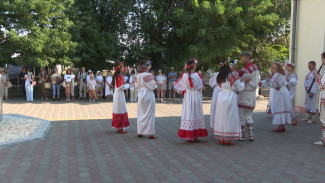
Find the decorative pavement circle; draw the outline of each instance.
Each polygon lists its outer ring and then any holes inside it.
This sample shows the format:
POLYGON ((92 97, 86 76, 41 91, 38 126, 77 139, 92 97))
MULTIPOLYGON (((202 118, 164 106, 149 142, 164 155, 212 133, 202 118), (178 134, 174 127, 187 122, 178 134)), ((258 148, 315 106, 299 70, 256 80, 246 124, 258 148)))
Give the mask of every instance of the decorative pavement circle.
POLYGON ((22 143, 23 142, 36 140, 43 139, 49 129, 51 125, 50 121, 33 117, 26 116, 19 114, 4 114, 3 116, 3 120, 0 124, 0 149, 6 146, 22 143))

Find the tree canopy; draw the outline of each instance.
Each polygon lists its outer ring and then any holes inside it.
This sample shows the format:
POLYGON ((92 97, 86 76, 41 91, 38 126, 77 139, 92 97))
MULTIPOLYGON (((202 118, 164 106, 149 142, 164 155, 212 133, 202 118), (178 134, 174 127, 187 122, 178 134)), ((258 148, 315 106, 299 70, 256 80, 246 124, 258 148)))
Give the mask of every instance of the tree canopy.
POLYGON ((144 58, 152 61, 154 69, 162 69, 172 66, 180 69, 188 58, 197 58, 200 62, 200 68, 204 70, 215 67, 221 61, 228 57, 237 58, 241 51, 251 51, 255 60, 263 70, 268 68, 273 59, 282 60, 288 56, 290 12, 290 0, 167 0, 163 1, 155 0, 22 0, 1 0, 0 5, 0 63, 29 64, 29 65, 46 66, 56 63, 67 65, 73 64, 77 67, 84 66, 90 69, 103 69, 109 67, 108 60, 124 60, 127 64, 132 66, 144 58))

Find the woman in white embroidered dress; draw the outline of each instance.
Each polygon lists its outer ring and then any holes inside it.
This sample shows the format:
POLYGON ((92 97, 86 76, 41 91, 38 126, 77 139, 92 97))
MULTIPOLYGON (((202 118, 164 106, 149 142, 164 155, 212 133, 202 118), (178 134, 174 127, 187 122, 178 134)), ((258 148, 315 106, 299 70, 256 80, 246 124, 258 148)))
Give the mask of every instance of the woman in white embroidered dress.
POLYGON ((105 84, 105 96, 107 97, 107 101, 111 101, 112 99, 113 92, 112 79, 112 75, 111 70, 108 69, 107 72, 107 74, 105 82, 106 86, 105 84))
POLYGON ((113 97, 113 112, 112 127, 116 128, 118 133, 126 133, 128 132, 124 129, 130 126, 130 124, 128 118, 127 110, 124 92, 125 85, 124 83, 124 79, 122 75, 123 72, 125 72, 124 65, 123 61, 122 63, 117 62, 115 65, 114 70, 115 72, 112 79, 112 85, 115 86, 115 89, 113 97))
POLYGON ((294 72, 294 64, 286 63, 286 79, 288 83, 287 86, 290 95, 289 99, 290 105, 290 113, 292 121, 292 125, 295 126, 296 126, 298 122, 295 117, 296 117, 295 112, 293 106, 293 102, 296 92, 297 76, 294 72))
POLYGON ((269 82, 264 82, 260 83, 260 85, 265 86, 270 86, 270 94, 272 91, 273 95, 271 99, 270 97, 271 108, 271 112, 273 116, 272 124, 278 126, 278 128, 273 130, 273 132, 285 132, 285 124, 291 124, 290 105, 292 105, 289 100, 290 95, 288 89, 286 88, 287 84, 287 82, 285 74, 283 68, 281 67, 281 63, 275 61, 271 68, 271 72, 274 74, 269 82))
POLYGON ((156 139, 157 137, 155 134, 155 97, 154 92, 153 92, 156 87, 156 83, 151 73, 148 73, 151 67, 151 62, 149 61, 141 61, 140 63, 140 67, 141 71, 136 77, 136 84, 138 92, 137 118, 137 133, 139 138, 143 137, 143 135, 149 135, 149 139, 156 139))
MULTIPOLYGON (((224 145, 233 145, 232 140, 236 140, 240 139, 241 133, 241 126, 239 118, 238 105, 237 101, 238 97, 237 93, 243 90, 245 86, 244 82, 240 82, 239 78, 235 72, 232 72, 232 65, 227 61, 220 65, 220 69, 219 73, 217 77, 217 83, 219 87, 219 91, 218 98, 215 110, 215 115, 218 116, 215 120, 215 122, 212 129, 215 137, 220 139, 219 144, 224 145)), ((247 76, 244 81, 248 81, 250 80, 247 76)))
POLYGON ((213 87, 213 92, 211 104, 210 111, 210 129, 213 129, 214 128, 214 124, 216 117, 215 112, 217 101, 219 90, 219 88, 217 84, 217 79, 218 73, 214 73, 213 77, 209 80, 209 85, 212 89, 213 87))
POLYGON ((183 138, 187 140, 187 142, 198 142, 199 137, 208 137, 208 132, 205 126, 202 104, 202 97, 200 92, 204 87, 204 83, 201 74, 195 72, 196 66, 198 62, 195 58, 187 61, 184 68, 188 71, 182 75, 175 83, 174 87, 175 91, 179 93, 184 95, 182 107, 182 111, 181 126, 178 133, 178 138, 183 138))

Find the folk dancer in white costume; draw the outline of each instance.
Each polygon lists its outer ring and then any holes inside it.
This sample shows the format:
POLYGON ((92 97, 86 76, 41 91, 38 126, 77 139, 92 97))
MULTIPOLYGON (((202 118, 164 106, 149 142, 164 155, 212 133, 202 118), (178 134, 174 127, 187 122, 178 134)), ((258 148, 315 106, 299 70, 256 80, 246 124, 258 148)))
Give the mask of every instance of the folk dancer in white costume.
POLYGON ((210 111, 210 129, 212 130, 214 127, 215 120, 217 116, 216 117, 215 112, 217 101, 219 90, 219 86, 217 84, 217 77, 219 72, 215 73, 214 73, 213 77, 209 80, 209 85, 212 89, 213 87, 213 92, 211 104, 210 111))
POLYGON ((305 113, 306 115, 304 119, 307 123, 313 123, 315 122, 316 108, 316 102, 317 98, 318 88, 317 84, 315 82, 312 86, 312 83, 314 79, 314 75, 317 74, 316 63, 315 61, 310 61, 308 64, 308 69, 311 71, 306 75, 304 84, 306 96, 305 94, 305 113), (309 92, 309 88, 311 87, 311 89, 309 92))
POLYGON ((271 99, 270 97, 271 108, 271 112, 273 116, 272 124, 276 126, 278 126, 278 128, 273 130, 273 132, 285 132, 285 124, 291 124, 290 106, 293 105, 290 103, 289 96, 289 92, 287 88, 286 89, 287 83, 287 82, 284 70, 281 66, 281 62, 274 62, 271 68, 271 73, 272 71, 273 75, 270 81, 265 80, 260 83, 260 86, 270 86, 270 94, 272 91, 273 95, 271 99))
POLYGON ((185 63, 184 69, 187 70, 174 84, 175 91, 180 94, 184 95, 182 107, 182 111, 181 126, 178 133, 178 137, 181 138, 186 139, 187 142, 199 142, 198 138, 203 137, 208 137, 208 132, 205 126, 202 103, 202 97, 200 92, 204 87, 204 82, 202 77, 200 73, 195 72, 196 66, 198 62, 196 59, 190 59, 185 63))
MULTIPOLYGON (((213 131, 214 137, 215 137, 220 139, 219 144, 224 145, 233 145, 232 140, 239 140, 241 135, 241 126, 239 117, 238 106, 237 102, 238 98, 237 93, 241 91, 245 88, 245 83, 240 80, 236 72, 232 72, 232 65, 227 61, 220 65, 221 68, 217 77, 217 83, 219 88, 219 92, 216 106, 215 111, 215 116, 218 116, 214 120, 213 131)), ((247 76, 244 81, 247 82, 250 80, 247 76)))
POLYGON ((126 103, 124 92, 125 87, 124 80, 122 73, 126 71, 125 70, 124 64, 122 61, 121 63, 117 62, 115 65, 114 70, 115 72, 112 79, 112 85, 115 86, 115 89, 113 97, 113 112, 112 127, 116 128, 118 133, 128 133, 125 129, 129 127, 130 125, 128 118, 126 103))
POLYGON ((244 78, 249 78, 250 81, 245 84, 245 86, 244 90, 239 92, 238 98, 239 116, 240 116, 241 128, 242 135, 240 140, 245 140, 246 135, 245 130, 245 126, 247 126, 248 130, 249 140, 252 141, 254 140, 253 125, 254 122, 252 118, 254 107, 255 109, 256 103, 256 89, 258 88, 260 71, 259 70, 258 66, 253 62, 252 61, 252 54, 246 51, 240 54, 240 58, 244 66, 243 68, 238 71, 237 71, 240 78, 242 78, 241 80, 246 79, 244 78))
POLYGON ((322 64, 322 69, 320 73, 315 75, 316 76, 316 80, 319 88, 318 101, 318 111, 320 114, 320 120, 322 124, 322 136, 321 140, 314 143, 316 145, 325 145, 325 53, 324 51, 321 55, 322 64))
POLYGON ((136 79, 136 85, 138 92, 137 118, 137 133, 139 138, 143 137, 143 135, 148 135, 149 140, 150 139, 156 139, 157 137, 155 134, 155 97, 154 92, 153 92, 156 87, 156 83, 152 74, 148 72, 150 70, 151 66, 151 62, 149 61, 141 61, 139 66, 141 70, 139 74, 137 74, 136 79))
POLYGON ((296 92, 297 76, 294 72, 295 65, 290 63, 286 63, 286 79, 288 83, 287 82, 287 87, 290 95, 289 100, 291 105, 290 106, 290 113, 292 121, 292 125, 294 126, 297 125, 298 121, 297 122, 295 112, 293 106, 293 102, 296 92))

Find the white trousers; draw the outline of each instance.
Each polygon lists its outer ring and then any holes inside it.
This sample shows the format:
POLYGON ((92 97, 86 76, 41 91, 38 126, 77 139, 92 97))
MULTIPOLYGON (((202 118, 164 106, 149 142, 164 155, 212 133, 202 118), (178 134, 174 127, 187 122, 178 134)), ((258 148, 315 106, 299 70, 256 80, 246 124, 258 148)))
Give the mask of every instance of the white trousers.
POLYGON ((27 101, 31 101, 32 103, 33 99, 33 85, 25 85, 26 95, 26 97, 27 101))
POLYGON ((309 97, 309 93, 306 92, 305 104, 305 108, 306 112, 309 112, 313 114, 311 115, 315 115, 316 111, 316 106, 317 94, 316 94, 311 98, 309 97))
POLYGON ((239 111, 239 115, 241 126, 245 126, 246 124, 250 124, 254 123, 253 119, 252 118, 253 113, 253 109, 247 109, 239 107, 238 109, 239 111))
POLYGON ((87 92, 86 83, 80 83, 79 88, 79 97, 82 98, 86 98, 87 94, 87 92))
POLYGON ((325 104, 320 104, 320 112, 319 110, 320 114, 320 120, 323 125, 325 125, 325 104))
POLYGON ((4 86, 1 82, 0 87, 2 91, 1 99, 3 99, 3 97, 8 98, 8 86, 4 86))
POLYGON ((137 90, 130 90, 130 101, 133 102, 137 101, 137 90))

